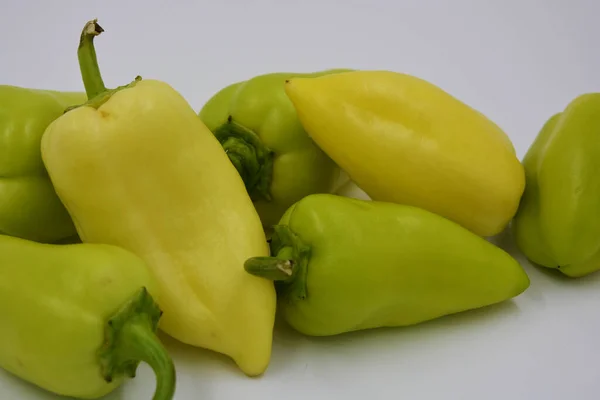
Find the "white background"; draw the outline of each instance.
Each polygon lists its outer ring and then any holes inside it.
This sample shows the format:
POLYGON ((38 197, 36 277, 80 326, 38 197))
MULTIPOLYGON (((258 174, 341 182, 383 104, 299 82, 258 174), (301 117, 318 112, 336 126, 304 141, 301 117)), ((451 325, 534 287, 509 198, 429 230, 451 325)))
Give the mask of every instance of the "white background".
MULTIPOLYGON (((521 158, 546 119, 580 93, 600 90, 600 4, 597 0, 561 1, 395 1, 391 0, 217 1, 48 1, 0 0, 0 83, 61 90, 82 90, 76 55, 79 33, 87 20, 97 17, 105 32, 95 42, 106 85, 114 87, 131 81, 137 75, 167 81, 185 96, 196 111, 216 91, 231 82, 274 71, 311 71, 336 67, 363 69, 387 69, 415 74, 429 80, 488 115, 509 133, 521 158)), ((277 327, 271 365, 262 378, 248 379, 226 357, 181 345, 165 337, 178 369, 177 399, 284 399, 289 400, 328 399, 513 399, 600 399, 600 274, 573 281, 529 265, 517 254, 530 276, 531 288, 512 302, 441 319, 410 328, 376 330, 328 338, 305 338, 281 324, 277 327)), ((106 400, 150 399, 155 384, 149 368, 142 364, 138 375, 106 400)), ((0 371, 0 399, 58 399, 0 371)), ((510 240, 503 236, 498 239, 504 248, 514 251, 510 240)))

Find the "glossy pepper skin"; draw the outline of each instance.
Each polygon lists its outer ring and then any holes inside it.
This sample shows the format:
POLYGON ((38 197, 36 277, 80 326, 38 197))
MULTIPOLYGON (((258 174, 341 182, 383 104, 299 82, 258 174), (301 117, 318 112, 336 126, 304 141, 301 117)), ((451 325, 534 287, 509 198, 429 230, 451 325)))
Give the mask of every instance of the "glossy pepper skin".
POLYGON ((229 355, 247 375, 260 375, 270 362, 276 299, 273 283, 247 274, 242 266, 248 257, 268 254, 269 249, 261 223, 239 175, 216 139, 181 95, 166 83, 155 80, 137 80, 123 88, 106 91, 98 67, 90 53, 94 50, 92 38, 102 31, 96 21, 90 21, 84 30, 79 53, 83 80, 92 100, 84 106, 71 110, 50 125, 42 137, 42 156, 57 193, 73 217, 81 241, 118 245, 140 256, 146 263, 159 283, 155 298, 164 311, 160 326, 163 331, 182 342, 229 355))
POLYGON ((516 212, 525 184, 524 170, 507 135, 494 123, 482 114, 429 82, 406 74, 387 71, 352 71, 315 78, 291 78, 284 87, 294 106, 301 122, 310 136, 372 199, 416 206, 431 211, 454 221, 481 236, 493 236, 504 230, 516 212))
POLYGON ((291 207, 276 226, 271 246, 272 257, 250 258, 245 265, 247 272, 277 281, 280 313, 293 328, 306 335, 324 336, 364 329, 412 325, 446 315, 498 303, 516 296, 529 288, 529 278, 517 261, 501 249, 457 224, 438 215, 419 208, 392 203, 362 200, 328 194, 314 194, 306 197, 291 207))
POLYGON ((56 194, 47 175, 40 154, 40 142, 43 132, 50 123, 62 114, 67 107, 85 102, 86 98, 85 93, 52 91, 19 87, 1 84, 0 89, 0 232, 10 235, 40 242, 55 242, 75 235, 76 231, 69 215, 56 194))
POLYGON ((200 118, 217 137, 243 179, 263 224, 267 228, 276 223, 289 207, 304 196, 314 193, 331 193, 348 180, 338 167, 308 136, 299 121, 293 106, 284 91, 285 81, 292 77, 313 77, 331 74, 348 70, 340 69, 332 69, 313 73, 273 73, 256 76, 251 79, 229 85, 211 97, 199 112, 200 118))
POLYGON ((512 225, 515 240, 518 246, 528 259, 541 266, 558 269, 564 274, 571 277, 580 277, 600 270, 600 177, 598 173, 600 167, 600 93, 587 93, 574 98, 562 112, 555 114, 545 123, 523 159, 526 175, 526 189, 519 208, 512 225))
POLYGON ((130 377, 134 377, 139 361, 147 362, 156 373, 157 384, 154 400, 172 400, 175 388, 175 370, 169 355, 155 334, 161 311, 150 294, 156 290, 156 284, 143 261, 133 254, 118 247, 100 244, 83 244, 63 245, 45 244, 0 234, 0 312, 2 316, 0 327, 0 367, 14 375, 52 393, 79 399, 93 399, 100 398, 113 391, 130 377))

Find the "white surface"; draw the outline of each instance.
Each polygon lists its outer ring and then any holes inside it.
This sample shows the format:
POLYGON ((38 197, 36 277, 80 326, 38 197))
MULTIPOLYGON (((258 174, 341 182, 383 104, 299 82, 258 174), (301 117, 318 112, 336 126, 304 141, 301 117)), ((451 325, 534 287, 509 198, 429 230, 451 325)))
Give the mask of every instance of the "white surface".
MULTIPOLYGON (((95 43, 106 84, 113 87, 130 81, 137 74, 170 82, 197 109, 216 91, 230 82, 273 71, 310 71, 334 67, 387 69, 411 73, 432 81, 491 117, 510 134, 521 158, 545 120, 582 92, 600 90, 600 53, 598 49, 600 4, 597 0, 579 1, 395 1, 391 0, 219 1, 46 1, 0 0, 0 83, 65 90, 82 90, 76 55, 79 32, 87 20, 97 17, 106 31, 95 43)), ((276 330, 271 366, 262 378, 248 379, 226 357, 180 345, 165 338, 178 367, 177 399, 284 399, 288 400, 373 399, 520 399, 600 399, 600 274, 577 280, 568 280, 523 263, 531 279, 531 288, 514 301, 408 328, 378 330, 320 339, 300 336, 281 324, 276 330)), ((142 364, 138 376, 106 400, 150 399, 155 384, 149 369, 142 364)), ((0 371, 0 399, 57 399, 0 371)))

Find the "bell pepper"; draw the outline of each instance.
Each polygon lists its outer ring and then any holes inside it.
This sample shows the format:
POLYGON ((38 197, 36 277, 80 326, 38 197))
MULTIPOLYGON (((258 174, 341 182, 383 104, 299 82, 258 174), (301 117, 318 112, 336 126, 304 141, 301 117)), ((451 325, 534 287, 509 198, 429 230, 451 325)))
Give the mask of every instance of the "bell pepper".
POLYGON ((120 246, 140 256, 146 263, 159 283, 155 297, 164 314, 159 327, 166 333, 184 343, 229 355, 247 375, 260 375, 268 366, 271 352, 276 300, 273 282, 246 274, 243 267, 244 260, 253 256, 268 255, 269 247, 259 218, 246 191, 242 180, 217 140, 182 96, 164 81, 138 79, 117 89, 105 89, 97 62, 92 39, 103 31, 94 19, 84 27, 78 52, 83 80, 90 100, 83 106, 72 109, 50 124, 42 138, 42 157, 58 195, 73 218, 80 238, 84 243, 105 243, 120 246))
POLYGON ((460 224, 480 236, 494 236, 505 229, 516 212, 525 184, 524 170, 508 137, 496 124, 482 114, 431 83, 410 75, 387 71, 352 71, 314 78, 297 77, 289 79, 284 89, 294 105, 301 123, 311 137, 350 177, 373 200, 386 201, 416 206, 438 214, 460 224))
POLYGON ((553 115, 547 120, 524 156, 523 163, 526 173, 526 188, 518 211, 511 226, 517 246, 530 261, 541 266, 560 270, 565 276, 578 277, 600 270, 600 228, 598 206, 600 202, 600 143, 598 136, 600 132, 600 93, 585 93, 573 99, 564 110, 553 115))
POLYGON ((299 121, 293 106, 284 91, 285 80, 294 76, 313 77, 331 74, 346 70, 332 69, 313 73, 273 73, 256 76, 251 79, 229 85, 212 96, 199 112, 199 116, 220 142, 242 178, 264 226, 268 229, 279 220, 287 208, 306 195, 313 193, 329 193, 334 191, 346 182, 347 176, 341 172, 339 168, 308 136, 299 121))
POLYGON ((0 311, 3 320, 0 326, 0 367, 13 375, 55 394, 82 399, 100 398, 113 391, 128 379, 134 377, 141 360, 151 366, 156 376, 155 400, 172 400, 175 390, 176 372, 171 358, 155 334, 162 311, 151 297, 157 286, 143 261, 132 253, 118 247, 100 244, 81 244, 63 245, 45 244, 0 234, 0 311))
POLYGON ((314 194, 304 198, 290 208, 275 227, 271 243, 272 257, 254 257, 246 261, 245 268, 250 274, 274 280, 277 284, 280 311, 284 319, 300 333, 313 336, 325 336, 365 329, 413 325, 446 315, 495 304, 517 296, 529 287, 529 278, 518 262, 503 250, 452 221, 420 208, 387 202, 369 201, 329 194, 314 194))
POLYGON ((61 115, 67 107, 85 102, 86 98, 84 93, 34 89, 5 85, 0 85, 0 232, 13 236, 41 242, 54 242, 74 235, 76 231, 69 215, 57 196, 49 180, 40 155, 40 139, 48 124, 61 115))

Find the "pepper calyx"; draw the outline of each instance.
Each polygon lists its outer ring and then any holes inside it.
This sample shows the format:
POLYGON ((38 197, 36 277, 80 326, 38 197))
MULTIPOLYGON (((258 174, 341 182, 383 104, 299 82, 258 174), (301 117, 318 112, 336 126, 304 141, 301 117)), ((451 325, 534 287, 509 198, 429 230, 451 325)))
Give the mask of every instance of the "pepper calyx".
POLYGON ((272 178, 274 152, 264 145, 256 133, 233 120, 232 116, 229 116, 226 122, 220 126, 213 132, 215 136, 219 141, 244 182, 247 191, 253 201, 261 200, 270 201, 272 200, 270 189, 272 178))
POLYGON ((250 274, 275 281, 276 289, 286 297, 292 301, 303 300, 308 296, 307 283, 307 278, 308 266, 311 254, 311 248, 297 235, 286 225, 275 225, 273 228, 273 233, 270 244, 271 254, 275 254, 275 257, 254 257, 247 260, 244 265, 245 270, 250 274))
POLYGON ((168 353, 156 335, 162 312, 146 288, 142 287, 118 310, 107 320, 104 329, 104 341, 97 354, 103 379, 109 383, 125 377, 134 378, 140 361, 146 362, 153 370, 156 376, 156 387, 153 400, 171 400, 174 394, 176 377, 174 365, 168 353))

